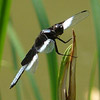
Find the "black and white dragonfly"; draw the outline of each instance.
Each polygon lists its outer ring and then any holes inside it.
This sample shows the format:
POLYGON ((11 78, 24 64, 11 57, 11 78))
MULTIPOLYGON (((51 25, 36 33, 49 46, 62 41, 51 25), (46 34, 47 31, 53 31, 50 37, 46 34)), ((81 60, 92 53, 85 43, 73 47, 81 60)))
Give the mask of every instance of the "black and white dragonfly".
POLYGON ((44 52, 49 53, 55 48, 56 53, 60 55, 64 55, 63 54, 59 52, 57 47, 56 40, 57 39, 62 42, 65 43, 69 42, 72 39, 70 39, 66 41, 65 41, 58 37, 59 36, 63 34, 64 30, 76 24, 88 16, 88 12, 89 11, 86 10, 82 11, 78 13, 64 21, 61 22, 54 25, 49 28, 42 30, 39 35, 36 39, 34 45, 32 47, 26 55, 25 57, 21 63, 22 66, 12 82, 10 86, 11 89, 15 84, 16 86, 16 84, 21 76, 25 70, 27 71, 31 69, 32 67, 34 71, 36 70, 38 62, 38 53, 44 52))

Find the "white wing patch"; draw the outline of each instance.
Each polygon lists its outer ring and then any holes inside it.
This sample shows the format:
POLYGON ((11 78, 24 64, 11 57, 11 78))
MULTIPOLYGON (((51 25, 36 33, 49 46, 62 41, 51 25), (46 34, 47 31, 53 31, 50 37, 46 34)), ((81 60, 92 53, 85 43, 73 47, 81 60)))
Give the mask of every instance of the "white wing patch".
POLYGON ((33 58, 31 62, 28 64, 26 69, 25 70, 27 71, 31 69, 33 65, 33 69, 35 67, 34 71, 36 69, 38 61, 38 54, 36 54, 33 58))
POLYGON ((36 51, 40 52, 43 52, 49 44, 51 40, 52 39, 47 39, 44 43, 39 50, 36 51))
POLYGON ((51 38, 50 41, 48 45, 46 47, 44 51, 46 53, 50 53, 54 48, 54 42, 51 38))
POLYGON ((62 24, 64 29, 64 30, 70 26, 74 17, 73 15, 72 17, 68 19, 62 24))

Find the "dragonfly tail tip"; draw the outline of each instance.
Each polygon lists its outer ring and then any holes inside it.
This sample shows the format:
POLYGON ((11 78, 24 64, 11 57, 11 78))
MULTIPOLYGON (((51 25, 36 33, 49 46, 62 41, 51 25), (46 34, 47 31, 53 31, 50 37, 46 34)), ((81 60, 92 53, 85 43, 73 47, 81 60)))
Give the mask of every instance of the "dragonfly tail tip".
POLYGON ((12 89, 13 88, 15 84, 11 84, 9 88, 10 89, 12 89))

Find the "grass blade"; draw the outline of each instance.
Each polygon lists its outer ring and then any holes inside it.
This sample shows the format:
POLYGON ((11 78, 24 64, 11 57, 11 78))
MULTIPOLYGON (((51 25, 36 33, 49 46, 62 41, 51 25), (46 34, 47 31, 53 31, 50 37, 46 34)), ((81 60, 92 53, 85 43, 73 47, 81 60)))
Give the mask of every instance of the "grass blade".
POLYGON ((2 100, 1 91, 0 93, 0 100, 2 100))
POLYGON ((33 75, 29 72, 27 72, 27 75, 29 79, 32 89, 33 93, 34 93, 37 100, 42 100, 42 98, 39 91, 36 83, 33 75))
POLYGON ((2 8, 3 0, 0 0, 0 20, 1 18, 1 14, 2 8))
POLYGON ((70 56, 65 56, 62 58, 62 62, 61 63, 59 75, 58 80, 58 84, 59 92, 58 90, 59 96, 59 100, 76 100, 76 60, 75 56, 77 56, 76 49, 76 43, 75 34, 73 30, 73 44, 69 46, 66 50, 64 54, 67 55, 72 55, 70 56), (66 84, 69 79, 69 86, 68 88, 68 84, 66 89, 66 84), (68 72, 69 69, 69 74, 68 72))
POLYGON ((98 55, 98 60, 99 66, 98 70, 99 68, 98 72, 99 70, 99 91, 100 89, 100 60, 99 62, 100 58, 100 1, 98 0, 91 0, 91 4, 93 16, 95 29, 96 33, 97 49, 98 55))
POLYGON ((68 95, 69 93, 68 100, 76 100, 76 59, 78 58, 74 58, 77 56, 77 49, 76 44, 76 40, 75 36, 76 38, 75 33, 73 29, 73 42, 72 51, 70 63, 70 71, 69 84, 69 88, 68 95))
MULTIPOLYGON (((57 92, 56 94, 57 88, 57 80, 58 68, 56 55, 54 49, 53 52, 49 53, 47 56, 49 70, 50 80, 51 88, 52 100, 57 100, 57 95, 56 97, 57 92)), ((49 22, 44 8, 43 4, 41 0, 32 0, 34 8, 35 8, 36 14, 40 25, 41 29, 44 29, 49 27, 49 22)))
POLYGON ((41 30, 49 27, 49 22, 46 14, 45 9, 43 5, 42 0, 32 0, 33 4, 37 17, 38 20, 40 25, 41 30))
POLYGON ((90 78, 89 87, 88 100, 91 100, 91 94, 93 86, 95 75, 97 64, 97 54, 96 52, 93 62, 93 66, 92 66, 90 78))
MULTIPOLYGON (((16 73, 18 69, 17 58, 15 49, 11 40, 10 43, 12 53, 12 57, 14 68, 15 73, 16 73)), ((20 90, 21 92, 19 85, 19 83, 16 87, 16 94, 17 100, 21 100, 21 93, 20 90)))
MULTIPOLYGON (((14 30, 11 23, 9 23, 8 28, 8 35, 11 42, 13 46, 13 47, 16 51, 18 55, 21 59, 23 58, 25 54, 20 42, 18 39, 18 38, 15 31, 14 30)), ((39 98, 36 96, 39 96, 41 98, 40 93, 38 89, 38 87, 36 87, 36 84, 33 78, 31 77, 33 76, 27 75, 29 79, 33 79, 30 81, 33 88, 31 89, 34 91, 35 95, 36 98, 39 98), (35 85, 35 86, 34 87, 34 85, 35 85)), ((19 99, 18 98, 18 100, 19 100, 19 99)), ((38 99, 37 99, 38 100, 40 100, 38 99)), ((41 100, 43 99, 40 99, 41 100)))
POLYGON ((6 35, 6 31, 8 23, 9 15, 11 4, 11 0, 0 0, 0 4, 1 2, 0 7, 0 65, 1 63, 2 55, 4 44, 5 37, 6 35))
MULTIPOLYGON (((68 74, 69 65, 70 61, 69 63, 70 59, 70 56, 63 56, 61 63, 59 74, 58 81, 58 87, 59 91, 58 89, 59 99, 57 100, 66 100, 66 95, 65 91, 67 91, 66 86, 67 79, 68 77, 67 78, 68 74)), ((64 54, 66 55, 70 55, 71 54, 72 46, 71 44, 67 49, 66 49, 64 54)))
POLYGON ((16 51, 20 57, 22 60, 24 56, 25 55, 24 50, 22 47, 22 46, 18 38, 14 29, 13 28, 12 24, 10 22, 8 25, 8 35, 10 40, 13 44, 13 45, 16 50, 16 51))

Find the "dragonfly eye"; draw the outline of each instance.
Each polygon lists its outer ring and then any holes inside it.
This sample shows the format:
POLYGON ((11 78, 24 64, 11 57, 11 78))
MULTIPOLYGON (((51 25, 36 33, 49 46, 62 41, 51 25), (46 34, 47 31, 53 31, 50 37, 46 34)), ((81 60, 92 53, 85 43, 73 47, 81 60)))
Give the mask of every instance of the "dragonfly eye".
POLYGON ((60 28, 61 25, 59 24, 55 24, 54 28, 56 29, 60 28))

